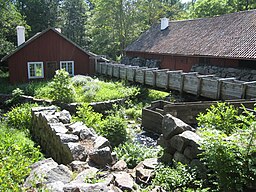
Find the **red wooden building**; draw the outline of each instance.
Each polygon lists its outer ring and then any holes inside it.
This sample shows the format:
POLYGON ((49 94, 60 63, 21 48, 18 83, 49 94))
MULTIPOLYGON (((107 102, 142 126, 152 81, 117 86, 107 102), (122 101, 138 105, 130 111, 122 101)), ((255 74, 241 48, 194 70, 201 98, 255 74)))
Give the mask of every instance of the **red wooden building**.
POLYGON ((24 43, 24 39, 24 31, 20 38, 18 32, 18 43, 21 43, 16 50, 3 58, 1 62, 7 62, 9 70, 10 83, 20 83, 27 82, 34 79, 49 79, 53 77, 57 69, 63 68, 68 71, 71 76, 75 75, 80 74, 84 75, 89 74, 94 70, 93 66, 96 55, 87 51, 86 51, 68 39, 62 34, 55 29, 49 28, 42 32, 37 34, 25 42, 24 43), (20 39, 23 39, 23 42, 19 42, 20 39))
POLYGON ((193 64, 202 64, 215 65, 223 67, 245 67, 256 68, 256 10, 250 10, 241 12, 233 13, 215 17, 180 21, 170 21, 163 19, 159 25, 159 23, 154 25, 140 36, 140 37, 125 49, 126 56, 131 57, 142 57, 146 59, 157 59, 161 61, 160 66, 162 68, 167 68, 173 70, 181 69, 189 72, 193 64))

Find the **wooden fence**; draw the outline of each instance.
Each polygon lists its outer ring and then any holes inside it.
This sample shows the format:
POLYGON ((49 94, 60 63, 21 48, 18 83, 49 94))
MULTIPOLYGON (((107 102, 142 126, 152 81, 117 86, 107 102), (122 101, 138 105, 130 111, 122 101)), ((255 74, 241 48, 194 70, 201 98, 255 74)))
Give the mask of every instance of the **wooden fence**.
POLYGON ((235 99, 247 99, 256 98, 256 81, 250 82, 239 81, 234 78, 220 78, 213 75, 201 75, 196 72, 192 72, 186 73, 180 70, 176 71, 170 71, 167 69, 162 69, 142 67, 119 64, 105 63, 100 63, 100 62, 95 65, 95 69, 96 73, 137 83, 150 86, 153 88, 160 88, 168 90, 176 90, 182 93, 182 92, 189 93, 195 95, 218 100, 235 99))

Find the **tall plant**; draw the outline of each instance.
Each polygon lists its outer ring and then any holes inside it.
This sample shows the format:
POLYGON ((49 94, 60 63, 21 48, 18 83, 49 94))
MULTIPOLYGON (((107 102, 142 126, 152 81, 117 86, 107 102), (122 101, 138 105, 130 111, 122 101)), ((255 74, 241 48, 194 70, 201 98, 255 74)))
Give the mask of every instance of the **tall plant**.
POLYGON ((63 69, 59 70, 57 70, 52 82, 50 84, 50 97, 55 101, 71 103, 74 99, 74 95, 75 93, 74 88, 72 84, 71 78, 69 77, 69 73, 67 72, 63 69))

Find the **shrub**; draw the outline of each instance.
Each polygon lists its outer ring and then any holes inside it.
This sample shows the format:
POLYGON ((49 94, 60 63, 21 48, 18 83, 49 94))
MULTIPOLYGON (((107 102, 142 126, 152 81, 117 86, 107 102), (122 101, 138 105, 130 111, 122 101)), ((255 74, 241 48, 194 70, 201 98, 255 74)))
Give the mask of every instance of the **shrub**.
POLYGON ((127 164, 128 168, 133 168, 139 163, 144 160, 148 158, 157 158, 159 155, 161 151, 161 148, 157 148, 149 147, 136 143, 127 142, 123 144, 118 146, 119 147, 114 148, 115 153, 116 152, 119 159, 123 159, 127 164))
POLYGON ((81 86, 86 85, 86 84, 91 82, 94 81, 93 78, 92 78, 89 76, 79 75, 77 75, 71 78, 72 82, 75 86, 81 86))
POLYGON ((12 97, 5 102, 6 105, 14 105, 18 103, 22 94, 24 94, 23 90, 19 89, 21 88, 17 88, 13 90, 12 93, 12 97))
POLYGON ((10 111, 5 114, 4 115, 6 123, 13 128, 23 130, 29 129, 31 125, 31 120, 32 116, 31 112, 31 108, 37 106, 37 104, 35 104, 25 103, 12 108, 11 111, 10 111))
POLYGON ((100 129, 101 134, 109 140, 112 146, 117 146, 122 143, 124 143, 127 139, 127 130, 126 132, 127 125, 126 121, 118 115, 108 115, 103 121, 102 125, 100 129))
POLYGON ((253 123, 249 129, 245 130, 240 130, 228 136, 221 131, 208 129, 200 132, 203 139, 201 145, 203 152, 200 156, 210 170, 209 177, 211 183, 216 186, 217 189, 223 191, 243 191, 252 183, 256 181, 256 133, 255 135, 256 127, 256 123, 253 123))
POLYGON ((206 114, 201 114, 198 118, 199 122, 198 123, 201 127, 198 133, 202 136, 201 147, 203 151, 200 158, 211 171, 209 173, 209 181, 217 190, 226 191, 243 191, 248 186, 256 180, 256 142, 255 144, 256 137, 255 133, 256 127, 255 117, 252 113, 245 111, 241 114, 238 115, 238 110, 224 103, 220 103, 216 106, 213 106, 209 109, 208 109, 206 114))
POLYGON ((72 120, 73 122, 77 121, 81 121, 86 124, 86 125, 95 129, 95 131, 99 133, 100 132, 100 128, 102 124, 102 114, 98 113, 93 111, 92 107, 87 103, 83 103, 82 105, 77 108, 77 116, 73 117, 72 120))
POLYGON ((155 171, 155 177, 152 182, 154 187, 155 186, 161 186, 164 190, 169 191, 176 191, 178 189, 182 191, 189 190, 189 188, 201 188, 202 181, 198 180, 197 179, 196 174, 195 170, 194 170, 190 168, 186 165, 184 165, 179 162, 178 163, 174 162, 174 167, 170 167, 160 164, 155 171))
POLYGON ((42 154, 40 153, 39 149, 34 147, 34 143, 32 141, 25 137, 25 135, 22 131, 8 128, 2 124, 0 126, 0 191, 21 191, 20 186, 24 181, 25 177, 29 174, 30 170, 29 166, 34 163, 38 161, 42 158, 42 154))
POLYGON ((201 127, 205 127, 211 129, 215 129, 224 131, 227 135, 231 133, 235 130, 239 128, 238 115, 238 110, 234 108, 234 106, 226 104, 227 103, 217 103, 217 106, 213 105, 208 109, 207 110, 206 114, 200 113, 197 118, 198 124, 201 127))
POLYGON ((69 103, 73 101, 75 92, 74 93, 74 88, 73 86, 70 78, 68 72, 67 72, 63 69, 59 70, 57 70, 55 75, 51 83, 50 82, 50 87, 51 89, 49 94, 50 94, 51 99, 52 99, 55 101, 64 102, 69 103))

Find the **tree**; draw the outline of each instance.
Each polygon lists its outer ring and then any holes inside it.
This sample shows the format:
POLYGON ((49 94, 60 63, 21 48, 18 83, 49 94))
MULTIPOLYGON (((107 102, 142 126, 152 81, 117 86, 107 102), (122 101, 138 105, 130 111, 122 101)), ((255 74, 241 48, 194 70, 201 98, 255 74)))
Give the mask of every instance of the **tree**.
POLYGON ((59 15, 59 4, 61 0, 17 0, 15 1, 14 1, 16 6, 21 13, 26 19, 27 24, 32 27, 30 32, 29 30, 29 37, 33 36, 33 35, 46 29, 49 27, 55 27, 58 25, 59 15))
POLYGON ((14 49, 17 41, 16 38, 16 28, 18 25, 22 25, 26 27, 27 28, 29 28, 24 19, 17 9, 16 8, 10 1, 0 0, 0 30, 0 56, 1 58, 5 55, 7 54, 14 49))
POLYGON ((192 18, 213 17, 211 16, 221 15, 223 14, 235 12, 242 11, 249 9, 255 9, 256 7, 256 1, 254 0, 197 0, 192 7, 191 5, 190 8, 190 14, 192 18))
POLYGON ((89 42, 86 26, 89 14, 89 4, 88 4, 83 0, 63 0, 61 7, 61 10, 63 18, 63 27, 62 25, 63 32, 68 38, 75 42, 82 47, 87 47, 88 45, 88 40, 89 42))
POLYGON ((182 5, 179 0, 119 0, 92 0, 93 7, 92 11, 92 16, 90 20, 90 35, 92 39, 90 47, 94 52, 101 54, 107 55, 115 60, 117 56, 122 56, 124 48, 133 41, 144 31, 150 27, 153 23, 158 22, 159 19, 164 16, 171 18, 169 19, 176 18, 174 19, 180 18, 181 14, 179 13, 184 12, 182 5))

